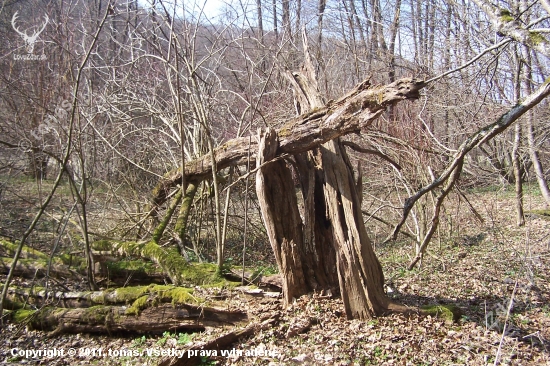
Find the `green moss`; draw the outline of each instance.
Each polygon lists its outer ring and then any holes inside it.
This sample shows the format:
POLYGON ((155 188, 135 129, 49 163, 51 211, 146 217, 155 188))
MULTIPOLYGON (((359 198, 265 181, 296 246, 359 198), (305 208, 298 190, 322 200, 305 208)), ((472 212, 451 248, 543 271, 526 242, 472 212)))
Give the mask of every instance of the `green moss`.
POLYGON ((93 250, 102 251, 108 251, 112 250, 112 243, 108 240, 100 240, 93 242, 92 245, 91 244, 93 250))
POLYGON ((141 244, 133 241, 127 242, 119 241, 121 242, 113 241, 111 243, 110 241, 111 249, 112 251, 122 250, 127 256, 131 256, 134 255, 139 256, 141 248, 142 248, 144 244, 141 244))
POLYGON ((540 33, 535 31, 530 31, 529 34, 531 42, 535 45, 537 45, 548 42, 546 38, 540 33))
POLYGON ((462 314, 461 310, 456 306, 451 304, 449 305, 430 305, 422 306, 421 310, 423 314, 432 316, 444 319, 448 322, 454 322, 459 320, 462 314))
MULTIPOLYGON (((108 296, 108 303, 117 304, 123 303, 128 304, 132 303, 132 310, 130 310, 132 314, 139 314, 139 311, 146 307, 143 298, 152 299, 148 302, 149 306, 162 302, 171 302, 172 304, 187 303, 203 303, 204 299, 193 296, 193 289, 183 287, 179 287, 171 285, 151 285, 149 286, 140 286, 120 288, 113 290, 106 290, 107 293, 113 293, 113 296, 108 296)), ((98 299, 93 302, 99 303, 98 299)))
POLYGON ((147 303, 149 298, 150 297, 146 295, 140 297, 133 302, 132 306, 127 309, 126 308, 125 314, 128 315, 139 315, 139 314, 142 310, 147 308, 147 303))
POLYGON ((117 301, 124 299, 128 302, 133 301, 132 305, 125 311, 126 315, 139 315, 140 312, 150 306, 154 306, 160 302, 169 302, 173 304, 181 304, 190 303, 199 304, 204 302, 204 299, 193 296, 193 289, 181 287, 177 287, 172 285, 152 285, 148 287, 139 287, 120 289, 117 290, 117 301), (124 290, 120 295, 118 294, 119 290, 124 290))
POLYGON ((191 303, 200 303, 205 301, 201 298, 198 298, 192 295, 194 290, 188 288, 172 286, 155 285, 150 288, 152 293, 156 295, 157 299, 163 302, 171 302, 172 304, 191 303))
POLYGON ((219 282, 221 278, 217 273, 217 265, 210 263, 202 263, 200 264, 188 265, 184 270, 182 274, 185 279, 190 282, 194 284, 200 285, 204 285, 219 282))
POLYGON ((191 284, 200 285, 218 282, 222 278, 216 275, 216 265, 206 263, 190 265, 175 248, 171 248, 161 247, 153 241, 143 243, 129 242, 112 242, 113 249, 123 253, 128 256, 135 256, 149 259, 160 266, 165 274, 169 276, 175 285, 191 284))
POLYGON ((143 260, 121 260, 116 262, 108 262, 107 267, 112 274, 118 274, 123 273, 129 271, 141 273, 150 274, 155 272, 155 267, 152 263, 148 262, 144 262, 143 260))
POLYGON ((510 22, 515 21, 515 19, 512 15, 510 11, 506 9, 501 9, 500 12, 500 19, 505 22, 510 22))
MULTIPOLYGON (((86 321, 92 324, 104 324, 109 318, 112 313, 110 306, 96 305, 85 309, 82 318, 86 321)), ((61 311, 66 311, 66 309, 58 309, 61 311)))
POLYGON ((134 287, 129 287, 119 288, 115 290, 115 298, 114 303, 129 303, 134 301, 148 292, 148 286, 136 286, 134 287))
MULTIPOLYGON (((49 257, 45 254, 37 250, 31 248, 25 245, 24 245, 22 249, 22 258, 35 258, 44 260, 48 260, 49 257)), ((18 248, 18 243, 13 243, 7 240, 1 239, 0 242, 0 246, 3 247, 9 256, 13 256, 18 248)))
POLYGON ((12 314, 12 318, 15 323, 21 323, 30 320, 33 315, 38 311, 36 310, 32 310, 21 309, 14 311, 12 314))

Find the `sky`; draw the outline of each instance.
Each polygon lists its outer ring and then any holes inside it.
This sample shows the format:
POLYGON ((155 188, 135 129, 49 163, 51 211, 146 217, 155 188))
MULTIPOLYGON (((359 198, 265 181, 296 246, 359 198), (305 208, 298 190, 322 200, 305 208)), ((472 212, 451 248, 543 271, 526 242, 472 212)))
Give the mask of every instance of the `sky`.
MULTIPOLYGON (((184 0, 185 4, 190 7, 194 7, 198 10, 204 6, 204 13, 209 19, 215 18, 222 14, 224 9, 226 5, 226 1, 222 0, 184 0)), ((139 5, 147 10, 151 5, 151 0, 138 0, 139 5)), ((180 8, 182 4, 182 0, 175 0, 180 8)), ((164 3, 167 4, 174 3, 174 0, 169 0, 164 3)))

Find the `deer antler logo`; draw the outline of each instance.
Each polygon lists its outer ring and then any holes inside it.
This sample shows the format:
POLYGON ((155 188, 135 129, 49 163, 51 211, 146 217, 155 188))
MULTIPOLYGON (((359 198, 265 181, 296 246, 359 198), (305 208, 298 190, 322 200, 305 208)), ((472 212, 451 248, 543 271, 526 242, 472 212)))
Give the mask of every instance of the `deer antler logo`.
POLYGON ((35 44, 39 36, 44 30, 49 21, 49 18, 46 14, 44 17, 45 21, 40 30, 34 32, 31 36, 27 35, 27 31, 23 32, 18 29, 17 30, 16 21, 18 17, 18 10, 13 15, 11 23, 14 30, 23 38, 25 42, 25 46, 28 53, 33 53, 34 48, 34 44, 35 44))

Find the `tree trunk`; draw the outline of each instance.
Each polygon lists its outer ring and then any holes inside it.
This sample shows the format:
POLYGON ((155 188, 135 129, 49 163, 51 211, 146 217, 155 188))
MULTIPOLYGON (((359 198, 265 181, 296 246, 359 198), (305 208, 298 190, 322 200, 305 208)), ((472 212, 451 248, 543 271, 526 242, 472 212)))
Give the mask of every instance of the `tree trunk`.
MULTIPOLYGON (((533 123, 533 112, 529 111, 526 116, 527 126, 527 135, 530 159, 532 163, 537 181, 542 195, 545 200, 546 207, 550 207, 550 190, 544 174, 544 170, 541 163, 537 149, 535 138, 535 135, 533 123)), ((525 45, 522 49, 522 54, 525 61, 525 75, 523 79, 525 93, 531 94, 533 89, 532 80, 532 60, 530 51, 525 45)))
POLYGON ((523 200, 522 173, 519 156, 519 149, 521 141, 521 124, 516 124, 514 141, 512 153, 512 158, 515 181, 516 207, 516 222, 517 226, 524 226, 525 223, 523 205, 523 200))
POLYGON ((48 168, 49 156, 43 153, 37 152, 30 152, 28 155, 28 175, 33 177, 36 180, 42 180, 47 178, 47 172, 48 168))
MULTIPOLYGON (((361 205, 351 167, 345 151, 338 138, 328 142, 311 153, 296 156, 304 198, 304 217, 307 225, 303 226, 298 210, 294 186, 290 172, 283 161, 278 160, 262 167, 264 163, 274 158, 278 149, 277 136, 273 130, 268 130, 260 140, 257 158, 257 193, 264 221, 283 279, 283 293, 288 304, 294 296, 303 294, 322 285, 330 287, 335 282, 334 267, 336 263, 340 291, 348 318, 369 319, 388 311, 390 303, 384 292, 384 278, 381 266, 374 253, 362 219, 361 205), (320 263, 329 264, 328 268, 319 267, 320 263), (306 230, 304 235, 302 227, 306 230)), ((297 113, 314 111, 322 107, 322 99, 318 90, 314 69, 307 48, 307 40, 304 36, 305 62, 301 72, 286 73, 293 87, 297 113)))
POLYGON ((261 44, 263 44, 264 36, 263 22, 262 13, 262 4, 261 0, 256 0, 256 4, 257 16, 258 23, 259 39, 261 44))
POLYGON ((389 309, 390 301, 383 290, 384 278, 381 266, 373 250, 362 219, 362 214, 351 166, 341 142, 337 139, 325 144, 321 147, 322 157, 322 165, 325 180, 324 191, 328 217, 333 231, 333 243, 337 254, 338 274, 340 289, 346 312, 348 318, 370 319, 374 316, 385 314, 389 309))
POLYGON ((302 237, 302 223, 298 209, 292 176, 284 161, 276 160, 262 167, 261 165, 273 159, 278 146, 277 136, 273 129, 269 129, 261 137, 257 157, 257 164, 259 168, 256 175, 256 189, 263 219, 272 248, 274 252, 278 267, 283 279, 283 293, 286 303, 290 304, 292 300, 308 292, 301 263, 303 242, 302 237))
POLYGON ((292 39, 291 27, 290 18, 290 0, 282 0, 282 15, 283 29, 288 39, 292 39))
POLYGON ((189 214, 191 210, 193 200, 195 196, 198 186, 197 182, 189 182, 184 196, 182 202, 175 225, 175 231, 180 242, 180 248, 183 252, 185 250, 184 246, 186 241, 185 238, 187 230, 189 214))
POLYGON ((550 207, 550 190, 547 182, 544 175, 544 170, 542 166, 536 146, 534 132, 532 111, 527 114, 527 134, 529 146, 529 150, 531 161, 532 161, 536 177, 542 195, 545 201, 546 207, 550 207))
POLYGON ((206 326, 219 326, 232 325, 247 320, 247 315, 243 312, 185 304, 179 305, 166 304, 156 307, 150 307, 144 310, 138 315, 128 315, 126 307, 108 306, 101 305, 88 308, 71 309, 45 308, 29 316, 23 321, 27 321, 29 326, 34 329, 48 331, 54 330, 64 333, 97 333, 102 334, 123 333, 140 334, 155 333, 159 334, 167 330, 178 331, 204 330, 206 326))
POLYGON ((175 210, 181 201, 183 194, 183 188, 178 190, 178 191, 169 206, 162 221, 158 224, 153 233, 152 237, 152 241, 157 244, 159 243, 166 228, 170 222, 173 214, 175 210))

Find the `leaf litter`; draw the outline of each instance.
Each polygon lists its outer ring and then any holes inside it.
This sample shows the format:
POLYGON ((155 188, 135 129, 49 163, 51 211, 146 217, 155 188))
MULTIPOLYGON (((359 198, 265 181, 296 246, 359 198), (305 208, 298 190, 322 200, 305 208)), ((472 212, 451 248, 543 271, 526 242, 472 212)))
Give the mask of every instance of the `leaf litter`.
MULTIPOLYGON (((432 243, 430 248, 437 259, 427 256, 421 266, 410 271, 404 270, 411 255, 411 243, 392 243, 375 248, 385 271, 388 295, 397 301, 410 306, 453 304, 459 307, 464 315, 455 323, 432 316, 394 314, 365 321, 347 319, 340 299, 313 294, 299 298, 286 309, 281 306, 280 299, 246 296, 237 290, 197 289, 197 294, 206 298, 224 298, 223 303, 229 308, 247 309, 252 320, 276 318, 275 325, 233 345, 235 350, 270 350, 271 356, 250 356, 235 354, 204 359, 205 363, 224 365, 494 365, 497 356, 500 365, 550 365, 550 222, 538 216, 528 216, 526 226, 520 229, 514 225, 515 214, 509 198, 480 196, 475 202, 476 207, 487 219, 484 225, 464 217, 460 232, 437 248, 437 243, 432 243)), ((11 356, 10 350, 35 348, 144 349, 151 347, 172 347, 184 350, 220 336, 233 329, 208 328, 203 332, 184 337, 176 332, 154 335, 131 337, 76 335, 58 335, 54 336, 8 324, 0 333, 0 363, 7 364, 26 363, 56 365, 157 365, 159 357, 120 357, 116 358, 68 357, 46 360, 28 360, 11 356)))

